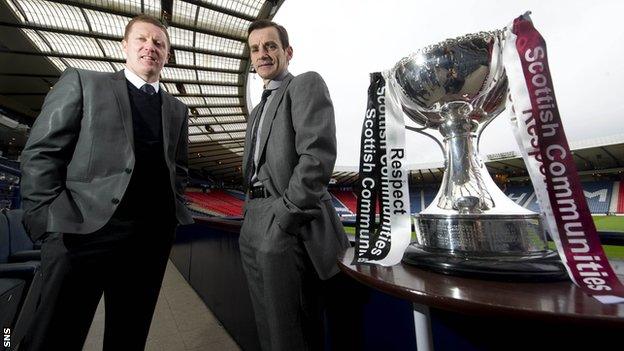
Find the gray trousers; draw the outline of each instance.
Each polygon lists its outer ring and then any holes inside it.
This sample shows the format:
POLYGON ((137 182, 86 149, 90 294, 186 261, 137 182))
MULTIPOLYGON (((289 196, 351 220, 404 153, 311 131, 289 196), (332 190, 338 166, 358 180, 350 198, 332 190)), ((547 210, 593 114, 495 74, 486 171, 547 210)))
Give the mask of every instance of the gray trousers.
POLYGON ((272 197, 264 199, 255 199, 248 202, 239 240, 242 262, 248 282, 261 346, 264 351, 291 350, 317 350, 322 348, 322 331, 321 282, 311 262, 300 238, 287 233, 280 229, 270 211, 270 205, 276 199, 272 197))

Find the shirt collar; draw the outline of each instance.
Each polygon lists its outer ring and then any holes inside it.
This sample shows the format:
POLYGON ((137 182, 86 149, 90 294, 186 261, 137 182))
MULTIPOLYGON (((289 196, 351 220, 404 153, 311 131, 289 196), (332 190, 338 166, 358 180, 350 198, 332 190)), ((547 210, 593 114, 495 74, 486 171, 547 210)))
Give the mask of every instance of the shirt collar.
POLYGON ((281 85, 283 81, 289 73, 288 70, 284 70, 282 73, 273 79, 269 81, 265 88, 265 89, 272 90, 278 89, 281 85))
POLYGON ((157 81, 153 83, 148 83, 129 69, 125 67, 124 72, 125 78, 137 88, 139 89, 145 84, 149 84, 153 86, 157 94, 159 91, 159 81, 157 81))

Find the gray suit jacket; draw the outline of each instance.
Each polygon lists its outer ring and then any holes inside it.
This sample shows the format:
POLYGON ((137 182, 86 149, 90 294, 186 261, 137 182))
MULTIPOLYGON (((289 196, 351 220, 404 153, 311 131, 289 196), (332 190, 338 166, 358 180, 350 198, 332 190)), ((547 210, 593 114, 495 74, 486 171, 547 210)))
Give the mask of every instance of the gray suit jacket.
MULTIPOLYGON (((24 211, 24 224, 31 237, 36 240, 46 232, 91 233, 99 229, 109 221, 128 186, 135 163, 133 127, 127 84, 123 71, 112 73, 104 73, 68 68, 47 96, 42 109, 31 130, 30 136, 21 155, 21 190, 24 211)), ((184 224, 192 223, 192 219, 185 207, 183 193, 187 175, 187 107, 167 93, 162 91, 162 119, 165 159, 170 172, 171 187, 176 198, 176 216, 179 223, 184 224)))
MULTIPOLYGON (((294 77, 289 74, 282 83, 267 108, 260 135, 258 180, 278 199, 272 204, 272 212, 279 227, 289 234, 298 236, 303 240, 307 251, 320 277, 325 280, 339 271, 336 262, 337 255, 349 246, 344 230, 332 204, 327 188, 333 169, 336 157, 336 145, 334 111, 327 87, 319 74, 314 72, 310 72, 294 77)), ((245 153, 243 160, 247 160, 247 153, 250 149, 252 121, 250 117, 247 130, 245 153)), ((256 116, 255 109, 250 116, 256 116)), ((244 177, 248 170, 244 169, 244 177)))

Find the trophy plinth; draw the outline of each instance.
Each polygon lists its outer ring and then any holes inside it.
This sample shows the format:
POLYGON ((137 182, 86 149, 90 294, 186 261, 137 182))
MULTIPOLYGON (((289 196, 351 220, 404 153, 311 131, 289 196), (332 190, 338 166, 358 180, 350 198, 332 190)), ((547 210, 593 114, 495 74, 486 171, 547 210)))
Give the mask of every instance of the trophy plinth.
POLYGON ((544 245, 543 231, 538 214, 529 215, 491 216, 467 215, 447 216, 421 214, 415 216, 417 227, 417 241, 407 248, 403 261, 410 264, 426 267, 442 273, 457 274, 486 278, 520 281, 565 280, 567 276, 556 252, 547 249, 544 245))
POLYGON ((435 130, 441 135, 445 156, 445 172, 439 192, 431 204, 419 214, 415 216, 417 239, 407 250, 403 260, 407 263, 424 266, 443 273, 471 275, 488 278, 514 280, 541 280, 568 279, 556 252, 548 249, 545 233, 539 215, 514 203, 494 183, 478 153, 478 137, 483 130, 505 107, 507 92, 507 79, 501 61, 501 41, 499 32, 473 34, 446 41, 423 49, 399 62, 393 70, 390 83, 395 90, 403 111, 424 130, 435 130))

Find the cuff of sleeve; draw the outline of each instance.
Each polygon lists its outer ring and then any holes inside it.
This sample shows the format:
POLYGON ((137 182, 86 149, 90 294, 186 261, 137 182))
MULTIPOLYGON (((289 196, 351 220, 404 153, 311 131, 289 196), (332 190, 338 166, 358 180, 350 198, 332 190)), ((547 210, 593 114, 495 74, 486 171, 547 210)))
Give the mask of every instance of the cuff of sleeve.
POLYGON ((292 204, 287 204, 285 198, 281 197, 272 203, 272 210, 278 225, 282 230, 292 235, 297 235, 299 231, 300 225, 300 221, 297 215, 290 210, 289 206, 297 207, 292 204))
POLYGON ((45 211, 47 213, 47 207, 44 207, 44 211, 40 211, 36 214, 32 214, 24 215, 22 222, 25 228, 27 233, 30 237, 32 241, 36 241, 42 237, 46 233, 47 229, 47 216, 40 214, 45 211))

